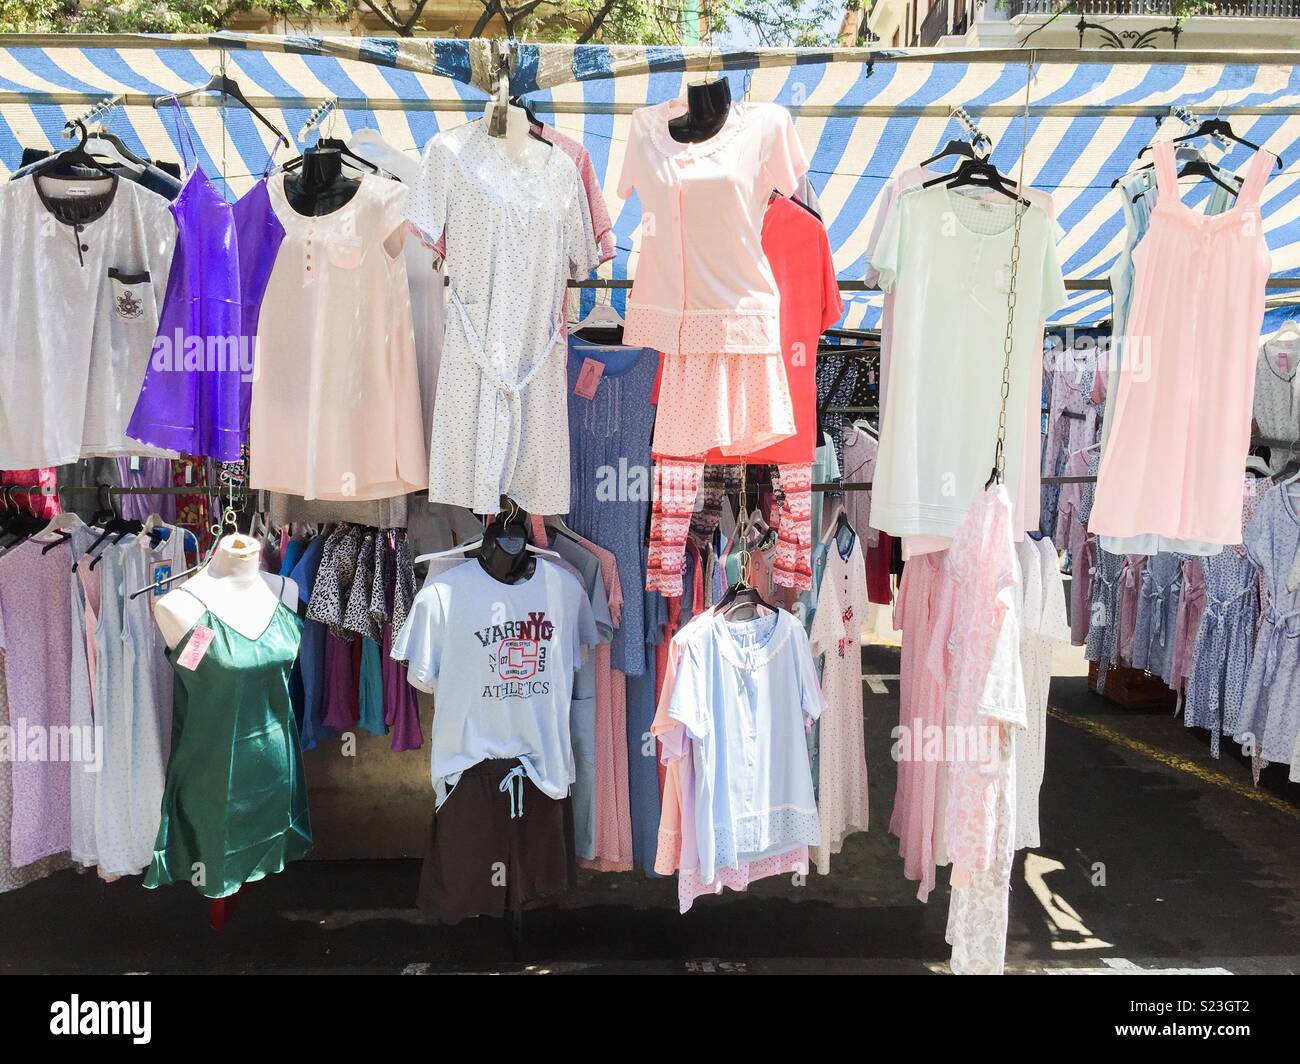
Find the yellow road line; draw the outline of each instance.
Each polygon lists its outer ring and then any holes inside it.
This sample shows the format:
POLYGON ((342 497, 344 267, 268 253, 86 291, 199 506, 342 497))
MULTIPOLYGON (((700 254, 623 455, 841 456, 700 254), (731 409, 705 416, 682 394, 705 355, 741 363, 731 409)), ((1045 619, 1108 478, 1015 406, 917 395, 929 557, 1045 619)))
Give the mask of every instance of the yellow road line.
POLYGON ((1275 795, 1230 776, 1123 734, 1095 720, 1077 715, 1053 706, 1049 706, 1049 715, 1065 723, 1181 772, 1191 775, 1206 783, 1229 791, 1241 797, 1258 802, 1294 819, 1300 820, 1300 809, 1275 795))

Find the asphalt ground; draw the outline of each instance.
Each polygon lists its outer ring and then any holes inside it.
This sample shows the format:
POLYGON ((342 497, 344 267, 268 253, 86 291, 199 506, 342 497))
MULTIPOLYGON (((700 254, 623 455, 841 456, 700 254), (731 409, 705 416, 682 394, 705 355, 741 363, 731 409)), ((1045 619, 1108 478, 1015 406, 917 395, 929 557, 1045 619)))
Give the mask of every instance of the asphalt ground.
MULTIPOLYGON (((146 892, 136 878, 109 884, 69 870, 0 897, 0 972, 119 973, 404 973, 837 972, 943 974, 946 970, 946 870, 927 905, 917 901, 886 828, 896 775, 889 757, 890 731, 898 719, 898 651, 871 645, 863 651, 872 829, 849 839, 828 876, 763 881, 745 893, 700 899, 688 915, 677 914, 675 883, 634 874, 580 873, 579 890, 558 907, 527 912, 518 930, 511 921, 474 920, 449 928, 428 923, 413 906, 420 869, 416 861, 302 861, 244 891, 225 930, 210 930, 207 903, 186 886, 146 892)), ((1053 680, 1039 850, 1019 855, 1013 880, 1007 958, 1008 972, 1216 971, 1238 973, 1296 973, 1300 966, 1300 785, 1287 782, 1285 766, 1269 766, 1256 786, 1248 762, 1226 748, 1221 760, 1210 758, 1206 737, 1165 712, 1132 712, 1088 692, 1083 676, 1061 676, 1053 680)))

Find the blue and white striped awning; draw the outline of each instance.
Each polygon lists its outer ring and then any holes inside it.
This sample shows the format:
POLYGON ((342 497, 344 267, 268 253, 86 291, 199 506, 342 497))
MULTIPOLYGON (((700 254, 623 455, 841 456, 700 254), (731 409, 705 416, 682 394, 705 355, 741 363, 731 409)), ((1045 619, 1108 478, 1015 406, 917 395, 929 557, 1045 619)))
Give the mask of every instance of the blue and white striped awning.
MULTIPOLYGON (((841 280, 858 280, 881 189, 893 174, 926 158, 959 130, 949 111, 963 105, 997 143, 993 158, 1004 172, 1014 172, 1025 144, 1025 173, 1034 186, 1052 193, 1066 237, 1062 250, 1067 277, 1102 278, 1115 257, 1123 227, 1120 202, 1111 185, 1158 132, 1155 119, 1177 104, 1203 115, 1230 114, 1235 130, 1286 160, 1265 191, 1264 210, 1274 275, 1300 275, 1300 54, 1030 51, 869 52, 865 50, 760 50, 740 52, 623 46, 520 45, 510 72, 510 85, 559 128, 583 140, 605 184, 619 251, 603 276, 635 276, 640 208, 636 198, 623 203, 613 195, 631 110, 681 94, 689 70, 725 71, 736 95, 777 101, 790 108, 809 158, 841 280)), ((377 127, 392 144, 415 155, 436 131, 465 121, 481 108, 494 73, 491 41, 237 36, 44 36, 0 36, 0 175, 16 168, 23 146, 63 147, 62 125, 102 97, 124 93, 127 102, 106 121, 138 154, 179 160, 181 143, 170 108, 154 109, 152 98, 203 83, 222 60, 254 104, 292 136, 323 98, 340 98, 333 135, 377 127)), ((264 171, 274 139, 239 107, 186 107, 203 168, 238 195, 264 171)), ((1062 324, 1093 324, 1111 313, 1108 293, 1082 290, 1057 319, 1062 324)), ((846 293, 848 327, 872 327, 879 319, 879 294, 846 293)), ((1248 152, 1234 149, 1221 162, 1232 169, 1244 163, 1248 152)), ((1209 195, 1203 182, 1186 193, 1193 204, 1209 195)))

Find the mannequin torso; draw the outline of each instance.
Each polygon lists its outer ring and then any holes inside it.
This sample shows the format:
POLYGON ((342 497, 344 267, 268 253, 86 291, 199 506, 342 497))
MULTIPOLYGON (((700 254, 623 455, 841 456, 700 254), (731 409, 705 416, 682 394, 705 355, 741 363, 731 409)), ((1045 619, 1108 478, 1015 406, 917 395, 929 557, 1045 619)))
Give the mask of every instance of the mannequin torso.
POLYGON ((502 583, 515 584, 531 578, 536 567, 536 558, 527 548, 527 532, 521 523, 508 521, 489 526, 484 532, 482 545, 475 554, 479 564, 494 579, 502 583))
POLYGON ((341 209, 355 195, 361 184, 361 180, 343 175, 341 152, 332 148, 313 148, 304 153, 302 167, 298 172, 286 175, 284 186, 286 198, 297 213, 310 217, 323 217, 341 209))
POLYGON ((709 139, 722 130, 730 111, 731 97, 729 82, 725 79, 717 79, 687 86, 687 112, 669 120, 668 127, 671 138, 678 143, 698 143, 709 139))
MULTIPOLYGON (((542 169, 553 146, 530 135, 530 121, 523 108, 509 104, 507 111, 506 133, 504 137, 493 138, 504 155, 518 166, 527 169, 542 169)), ((495 101, 489 101, 484 111, 484 120, 490 123, 495 101)))
POLYGON ((291 581, 260 570, 261 545, 256 540, 237 533, 222 538, 208 564, 180 587, 163 596, 156 604, 154 616, 168 648, 174 648, 200 620, 205 612, 210 612, 228 626, 253 641, 266 631, 280 602, 297 602, 297 588, 291 581))

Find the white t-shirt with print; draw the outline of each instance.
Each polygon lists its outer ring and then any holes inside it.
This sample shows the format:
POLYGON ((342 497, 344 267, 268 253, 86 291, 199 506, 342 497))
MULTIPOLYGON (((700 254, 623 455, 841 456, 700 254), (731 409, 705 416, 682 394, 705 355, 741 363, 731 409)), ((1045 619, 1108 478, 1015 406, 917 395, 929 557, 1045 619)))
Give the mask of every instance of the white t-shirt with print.
POLYGON ((584 649, 600 642, 588 597, 576 578, 545 558, 538 558, 533 576, 517 584, 500 583, 485 572, 477 560, 469 560, 437 577, 417 594, 407 620, 393 643, 392 658, 409 662, 408 682, 436 697, 430 746, 432 777, 440 805, 465 769, 488 759, 519 759, 531 781, 550 798, 564 799, 575 776, 569 717, 575 675, 583 663, 584 649))
POLYGON ((134 409, 153 348, 178 228, 163 197, 125 179, 76 180, 30 176, 0 184, 0 417, 0 469, 23 469, 72 463, 82 457, 130 454, 176 457, 174 452, 151 448, 127 437, 124 430, 134 409), (96 209, 82 212, 85 221, 75 224, 59 219, 50 207, 80 202, 96 209))

